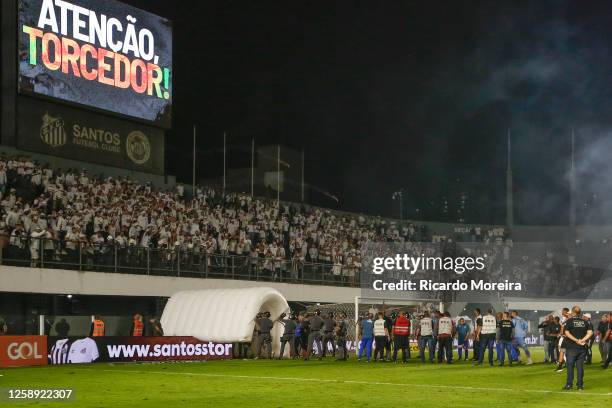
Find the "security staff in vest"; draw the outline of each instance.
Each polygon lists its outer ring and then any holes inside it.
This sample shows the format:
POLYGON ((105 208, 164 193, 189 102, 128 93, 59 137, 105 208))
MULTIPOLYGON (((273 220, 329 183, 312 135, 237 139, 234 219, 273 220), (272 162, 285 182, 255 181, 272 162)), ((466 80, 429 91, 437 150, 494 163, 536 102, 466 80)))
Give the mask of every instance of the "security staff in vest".
POLYGON ((440 316, 438 323, 438 363, 442 363, 444 356, 447 364, 452 364, 452 347, 454 332, 454 325, 451 318, 449 313, 445 312, 440 316))
POLYGON ((384 362, 385 358, 385 350, 389 337, 389 333, 386 320, 383 311, 377 313, 377 318, 374 322, 374 332, 375 346, 374 361, 377 361, 384 362))
POLYGON ((138 314, 134 315, 132 324, 130 332, 130 335, 136 337, 141 337, 145 335, 145 328, 142 315, 138 314))
POLYGON ((325 357, 329 346, 331 343, 332 357, 335 356, 336 351, 334 339, 334 330, 336 323, 334 317, 333 312, 329 312, 323 320, 323 327, 322 342, 323 348, 322 353, 322 357, 325 357))
POLYGON ((509 313, 504 312, 501 319, 498 323, 499 333, 499 339, 501 346, 498 350, 501 350, 498 355, 499 365, 504 366, 505 361, 505 357, 506 351, 508 356, 509 365, 512 365, 512 352, 513 324, 510 317, 509 313))
POLYGON ((473 356, 472 361, 478 361, 480 354, 480 345, 479 334, 482 328, 483 320, 482 322, 481 310, 478 308, 474 308, 474 320, 475 324, 474 328, 473 351, 473 356))
POLYGON ((487 314, 482 317, 482 325, 480 329, 477 329, 477 335, 480 345, 480 351, 478 363, 479 367, 483 365, 485 351, 488 347, 488 356, 489 364, 493 367, 493 352, 496 334, 497 322, 492 310, 488 310, 487 314))
POLYGON ((434 362, 435 350, 435 345, 433 335, 433 323, 428 311, 426 311, 423 315, 419 322, 419 326, 418 328, 417 335, 419 347, 419 354, 421 362, 425 363, 425 347, 427 346, 429 353, 429 360, 432 364, 434 362))
POLYGON ((105 336, 105 324, 100 315, 95 315, 93 321, 91 325, 89 336, 92 337, 101 337, 105 336))
POLYGON ((270 312, 265 311, 261 318, 256 321, 257 330, 258 330, 257 352, 255 358, 258 359, 261 354, 261 349, 264 345, 266 348, 267 358, 270 359, 272 358, 272 344, 271 331, 273 327, 273 322, 270 318, 270 312))
POLYGON ((397 363, 398 350, 402 350, 402 363, 406 363, 410 356, 409 338, 410 332, 410 321, 408 317, 408 312, 406 310, 396 318, 392 329, 394 346, 393 357, 393 362, 397 363))
POLYGON ((346 341, 346 338, 348 330, 348 323, 346 320, 347 317, 345 312, 340 312, 338 322, 337 320, 335 328, 336 338, 337 344, 338 356, 336 360, 341 361, 346 361, 348 357, 348 353, 346 341))
POLYGON ((278 360, 283 359, 284 355, 284 351, 286 343, 289 343, 290 353, 290 358, 293 358, 295 355, 295 331, 297 324, 295 316, 293 314, 288 317, 290 318, 284 319, 287 315, 284 313, 282 313, 279 318, 280 323, 284 326, 284 330, 283 334, 280 339, 281 346, 279 355, 278 360))
POLYGON ((591 322, 582 318, 580 307, 574 306, 571 311, 571 317, 565 322, 564 329, 565 340, 564 345, 566 349, 567 379, 566 384, 563 388, 565 390, 571 390, 573 386, 574 374, 574 366, 577 370, 576 388, 580 390, 583 390, 584 364, 587 353, 587 349, 588 342, 593 335, 593 328, 591 322))
POLYGON ((321 310, 317 309, 312 317, 309 318, 310 324, 310 332, 308 336, 307 356, 305 360, 308 360, 313 351, 313 346, 316 341, 318 359, 321 361, 322 357, 323 348, 321 332, 324 324, 323 320, 320 316, 320 311, 321 310))

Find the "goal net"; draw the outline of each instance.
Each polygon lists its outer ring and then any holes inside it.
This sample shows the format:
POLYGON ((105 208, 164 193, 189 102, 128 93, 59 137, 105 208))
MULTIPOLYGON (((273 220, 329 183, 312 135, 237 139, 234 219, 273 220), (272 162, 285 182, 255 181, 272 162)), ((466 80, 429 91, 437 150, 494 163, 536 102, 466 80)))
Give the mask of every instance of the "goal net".
POLYGON ((403 300, 395 298, 381 298, 356 296, 353 303, 341 303, 312 305, 307 308, 307 312, 312 313, 316 310, 320 310, 322 316, 326 316, 331 312, 334 316, 338 316, 342 312, 346 314, 348 327, 346 340, 348 352, 357 352, 359 347, 358 328, 360 322, 369 312, 375 316, 381 310, 388 316, 394 313, 408 312, 411 316, 413 327, 416 322, 416 317, 423 312, 428 311, 440 310, 441 306, 439 300, 435 299, 403 300))

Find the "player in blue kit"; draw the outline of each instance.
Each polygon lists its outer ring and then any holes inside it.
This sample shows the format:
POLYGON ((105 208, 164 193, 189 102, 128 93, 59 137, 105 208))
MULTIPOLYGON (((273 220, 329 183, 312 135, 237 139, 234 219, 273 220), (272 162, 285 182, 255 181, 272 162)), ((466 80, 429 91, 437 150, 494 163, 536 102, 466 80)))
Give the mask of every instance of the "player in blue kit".
POLYGON ((468 356, 469 344, 468 339, 470 331, 470 326, 466 322, 464 318, 460 318, 458 323, 456 326, 456 330, 458 342, 458 356, 459 362, 462 358, 462 351, 465 351, 465 360, 468 360, 468 356))

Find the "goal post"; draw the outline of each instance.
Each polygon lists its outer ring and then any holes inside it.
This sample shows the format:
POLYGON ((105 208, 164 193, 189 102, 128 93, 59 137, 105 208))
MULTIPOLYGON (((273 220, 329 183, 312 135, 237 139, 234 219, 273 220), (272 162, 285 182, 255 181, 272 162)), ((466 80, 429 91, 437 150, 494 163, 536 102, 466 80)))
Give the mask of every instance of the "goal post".
POLYGON ((359 351, 359 321, 368 312, 374 314, 382 310, 386 315, 390 312, 395 312, 400 313, 406 311, 413 315, 417 315, 423 311, 428 310, 442 310, 443 304, 439 299, 435 298, 407 299, 403 299, 395 297, 377 297, 355 296, 354 301, 354 312, 353 316, 355 325, 354 329, 355 347, 355 352, 359 351))
POLYGON ((383 311, 388 315, 393 312, 400 313, 406 311, 415 316, 426 310, 439 310, 439 299, 403 299, 388 297, 377 297, 355 296, 352 303, 335 303, 311 305, 307 306, 307 311, 311 313, 318 309, 322 315, 326 315, 331 312, 336 316, 340 313, 346 314, 347 318, 347 349, 350 351, 358 351, 359 345, 359 324, 362 318, 368 313, 376 314, 379 311, 383 311))

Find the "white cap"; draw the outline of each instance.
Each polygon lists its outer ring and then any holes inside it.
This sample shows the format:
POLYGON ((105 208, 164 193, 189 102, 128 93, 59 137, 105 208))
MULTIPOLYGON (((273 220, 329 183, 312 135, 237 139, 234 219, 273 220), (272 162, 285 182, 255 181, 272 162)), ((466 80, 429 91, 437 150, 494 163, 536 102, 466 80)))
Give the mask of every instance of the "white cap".
POLYGON ((591 314, 589 313, 584 313, 583 316, 589 319, 591 319, 591 314))

